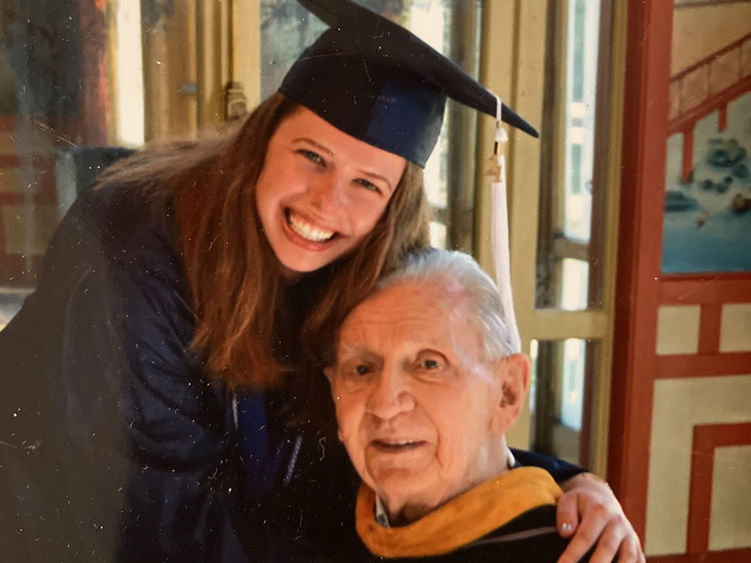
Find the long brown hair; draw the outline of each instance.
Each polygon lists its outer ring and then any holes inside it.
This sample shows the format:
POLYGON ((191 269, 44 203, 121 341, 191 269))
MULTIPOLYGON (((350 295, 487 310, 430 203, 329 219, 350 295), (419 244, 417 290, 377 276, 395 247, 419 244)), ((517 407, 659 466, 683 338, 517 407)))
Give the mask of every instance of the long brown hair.
MULTIPOLYGON (((299 106, 281 94, 275 94, 259 105, 240 127, 220 137, 180 143, 145 151, 107 173, 103 178, 137 186, 148 194, 161 194, 171 201, 175 214, 179 242, 196 318, 196 328, 191 347, 205 357, 209 375, 223 380, 231 387, 268 388, 279 382, 281 374, 292 366, 281 364, 275 352, 278 342, 274 324, 284 306, 284 284, 280 265, 264 234, 256 211, 255 184, 263 166, 267 147, 279 123, 299 106)), ((334 329, 346 313, 370 291, 382 272, 392 267, 403 251, 427 244, 427 205, 423 194, 422 169, 408 162, 401 179, 383 214, 372 231, 352 253, 325 269, 324 278, 316 283, 320 288, 305 322, 297 335, 308 366, 319 364, 328 347, 334 329)), ((313 275, 307 274, 299 283, 304 283, 313 275)))

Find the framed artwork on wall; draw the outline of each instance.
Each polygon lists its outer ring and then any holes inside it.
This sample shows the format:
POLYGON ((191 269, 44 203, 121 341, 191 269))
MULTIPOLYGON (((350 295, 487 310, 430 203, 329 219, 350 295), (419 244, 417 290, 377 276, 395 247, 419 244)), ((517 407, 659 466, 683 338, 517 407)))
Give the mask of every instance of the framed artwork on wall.
POLYGON ((670 107, 667 147, 662 255, 662 272, 668 274, 711 272, 751 272, 751 34, 748 23, 751 19, 751 1, 736 2, 675 0, 669 103, 670 107))

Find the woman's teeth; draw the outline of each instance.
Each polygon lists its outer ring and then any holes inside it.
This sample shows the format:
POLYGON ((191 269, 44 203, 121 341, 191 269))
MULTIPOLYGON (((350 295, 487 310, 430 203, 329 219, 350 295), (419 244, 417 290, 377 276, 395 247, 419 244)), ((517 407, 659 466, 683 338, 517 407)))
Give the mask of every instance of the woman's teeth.
POLYGON ((289 214, 289 223, 292 229, 299 235, 305 239, 314 242, 322 242, 328 240, 334 235, 334 231, 326 230, 315 226, 306 221, 299 216, 295 216, 291 211, 289 214))

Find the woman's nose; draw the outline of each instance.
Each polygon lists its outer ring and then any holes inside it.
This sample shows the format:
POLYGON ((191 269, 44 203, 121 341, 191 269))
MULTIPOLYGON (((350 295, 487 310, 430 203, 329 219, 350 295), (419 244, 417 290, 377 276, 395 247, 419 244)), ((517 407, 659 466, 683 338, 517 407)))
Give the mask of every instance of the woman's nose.
POLYGON ((367 400, 366 408, 369 413, 383 420, 388 420, 402 413, 408 412, 414 408, 415 401, 404 374, 395 373, 398 370, 384 370, 380 375, 367 400))
POLYGON ((333 174, 326 174, 316 179, 311 185, 309 189, 310 199, 311 204, 316 208, 322 210, 344 206, 344 191, 342 181, 333 174))

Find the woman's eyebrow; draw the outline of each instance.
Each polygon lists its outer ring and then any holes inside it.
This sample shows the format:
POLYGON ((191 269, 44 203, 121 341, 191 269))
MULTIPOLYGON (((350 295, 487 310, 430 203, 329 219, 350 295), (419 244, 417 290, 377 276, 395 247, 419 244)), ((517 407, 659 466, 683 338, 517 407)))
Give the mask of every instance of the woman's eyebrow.
POLYGON ((317 142, 309 138, 303 137, 301 138, 297 138, 293 139, 293 143, 304 142, 314 146, 315 147, 330 156, 333 156, 333 152, 326 147, 317 142))

